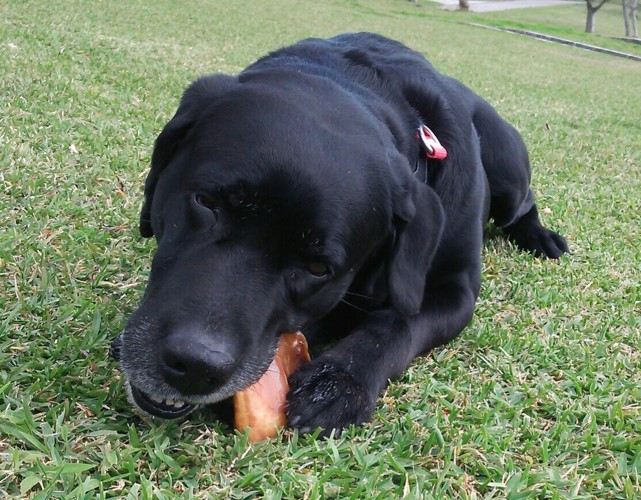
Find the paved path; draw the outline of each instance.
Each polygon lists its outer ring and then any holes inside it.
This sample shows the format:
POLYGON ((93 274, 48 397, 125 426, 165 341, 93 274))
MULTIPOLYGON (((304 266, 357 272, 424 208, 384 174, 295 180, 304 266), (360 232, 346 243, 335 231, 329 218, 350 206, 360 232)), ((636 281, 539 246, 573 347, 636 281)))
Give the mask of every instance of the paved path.
POLYGON ((557 43, 574 47, 624 58, 639 61, 641 62, 641 56, 620 51, 606 48, 584 43, 557 37, 536 32, 525 30, 507 28, 503 28, 474 23, 466 23, 471 26, 475 26, 487 29, 527 36, 550 42, 557 43))
MULTIPOLYGON (((565 0, 505 0, 501 1, 481 0, 469 0, 469 10, 476 12, 488 12, 512 9, 532 8, 541 7, 547 7, 563 5, 567 5, 571 3, 581 3, 565 0)), ((458 0, 434 0, 439 3, 446 9, 458 9, 458 0)))

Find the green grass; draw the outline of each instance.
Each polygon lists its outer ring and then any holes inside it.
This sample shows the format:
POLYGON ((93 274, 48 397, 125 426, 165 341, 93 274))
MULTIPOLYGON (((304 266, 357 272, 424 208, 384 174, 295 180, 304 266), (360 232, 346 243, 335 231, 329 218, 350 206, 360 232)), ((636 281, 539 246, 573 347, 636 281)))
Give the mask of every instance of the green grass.
MULTIPOLYGON (((216 498, 436 498, 449 497, 638 498, 641 494, 641 295, 639 289, 641 246, 640 63, 463 25, 479 16, 411 6, 403 0, 308 2, 172 1, 111 0, 107 2, 9 0, 0 6, 0 179, 3 189, 0 198, 0 495, 72 498, 208 496, 216 498), (236 72, 264 52, 308 35, 322 36, 365 29, 395 37, 424 52, 437 67, 461 79, 482 94, 523 131, 534 164, 534 185, 545 222, 567 236, 574 254, 557 262, 540 261, 518 252, 503 240, 489 240, 484 248, 485 279, 475 319, 458 340, 417 361, 382 397, 372 422, 327 441, 286 431, 278 439, 254 445, 202 413, 182 424, 146 424, 134 416, 124 397, 120 374, 105 352, 140 298, 155 244, 139 237, 136 225, 144 178, 154 137, 174 111, 183 86, 203 72, 236 72)), ((584 15, 566 24, 572 10, 554 10, 488 14, 487 19, 570 30, 582 25, 584 15)), ((606 25, 605 15, 598 14, 597 27, 606 25)))

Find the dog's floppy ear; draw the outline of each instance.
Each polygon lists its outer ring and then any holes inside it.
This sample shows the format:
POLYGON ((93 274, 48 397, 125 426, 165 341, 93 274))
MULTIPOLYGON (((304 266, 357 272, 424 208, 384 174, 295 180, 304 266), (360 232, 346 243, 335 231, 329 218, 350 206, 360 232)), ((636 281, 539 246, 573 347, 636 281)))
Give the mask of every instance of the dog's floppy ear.
POLYGON ((151 169, 146 179, 144 191, 145 200, 140 214, 140 232, 143 237, 150 237, 154 235, 151 223, 151 209, 155 189, 161 174, 184 139, 205 108, 212 104, 233 86, 237 81, 237 77, 220 74, 207 76, 196 81, 186 90, 176 113, 163 129, 156 140, 151 162, 151 169))
POLYGON ((396 230, 395 239, 388 262, 388 281, 389 295, 393 306, 403 317, 417 314, 420 310, 424 296, 427 274, 439 244, 445 221, 444 211, 440 200, 432 188, 424 184, 411 180, 408 187, 394 195, 394 219, 396 230))
POLYGON ((164 128, 156 140, 151 163, 151 168, 145 182, 144 193, 145 198, 140 216, 140 232, 143 237, 148 238, 154 235, 151 223, 151 208, 154 194, 160 175, 169 162, 177 147, 190 129, 194 121, 192 112, 186 109, 181 105, 176 114, 164 128))

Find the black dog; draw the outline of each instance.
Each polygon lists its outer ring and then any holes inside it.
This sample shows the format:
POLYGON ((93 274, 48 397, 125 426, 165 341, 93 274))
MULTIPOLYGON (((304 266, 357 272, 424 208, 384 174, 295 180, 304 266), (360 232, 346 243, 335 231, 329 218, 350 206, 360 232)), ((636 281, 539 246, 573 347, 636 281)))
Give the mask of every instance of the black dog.
POLYGON ((186 90, 177 112, 156 140, 139 227, 144 237, 155 235, 158 245, 144 299, 114 344, 134 404, 146 413, 168 419, 185 415, 198 406, 221 401, 256 381, 267 369, 281 333, 302 329, 313 346, 332 345, 292 377, 288 402, 289 424, 304 431, 338 428, 368 420, 387 381, 399 375, 417 356, 456 337, 471 320, 480 285, 482 232, 489 216, 518 247, 544 257, 557 258, 569 250, 563 237, 541 226, 531 190, 528 154, 519 133, 467 87, 437 72, 420 54, 380 35, 347 34, 327 40, 309 39, 265 56, 237 76, 217 75, 200 78, 186 90))

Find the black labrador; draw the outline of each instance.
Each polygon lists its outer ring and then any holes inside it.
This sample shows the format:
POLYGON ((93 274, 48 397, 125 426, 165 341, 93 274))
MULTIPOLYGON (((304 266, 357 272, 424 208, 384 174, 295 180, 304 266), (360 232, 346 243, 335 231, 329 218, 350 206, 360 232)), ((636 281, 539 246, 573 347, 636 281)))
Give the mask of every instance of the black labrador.
POLYGON ((421 54, 382 36, 360 32, 327 39, 308 39, 265 56, 235 77, 221 74, 200 78, 186 90, 176 114, 156 138, 139 226, 143 237, 155 236, 158 244, 144 298, 112 348, 127 379, 130 401, 146 414, 164 418, 182 417, 200 406, 222 401, 256 381, 268 368, 281 333, 302 330, 319 353, 311 363, 292 376, 287 408, 289 425, 302 431, 338 429, 368 420, 380 392, 418 356, 455 338, 471 320, 481 281, 481 251, 484 227, 490 217, 518 247, 543 257, 557 258, 569 250, 563 237, 541 225, 531 189, 528 154, 521 136, 486 102, 461 83, 437 72, 421 54))

